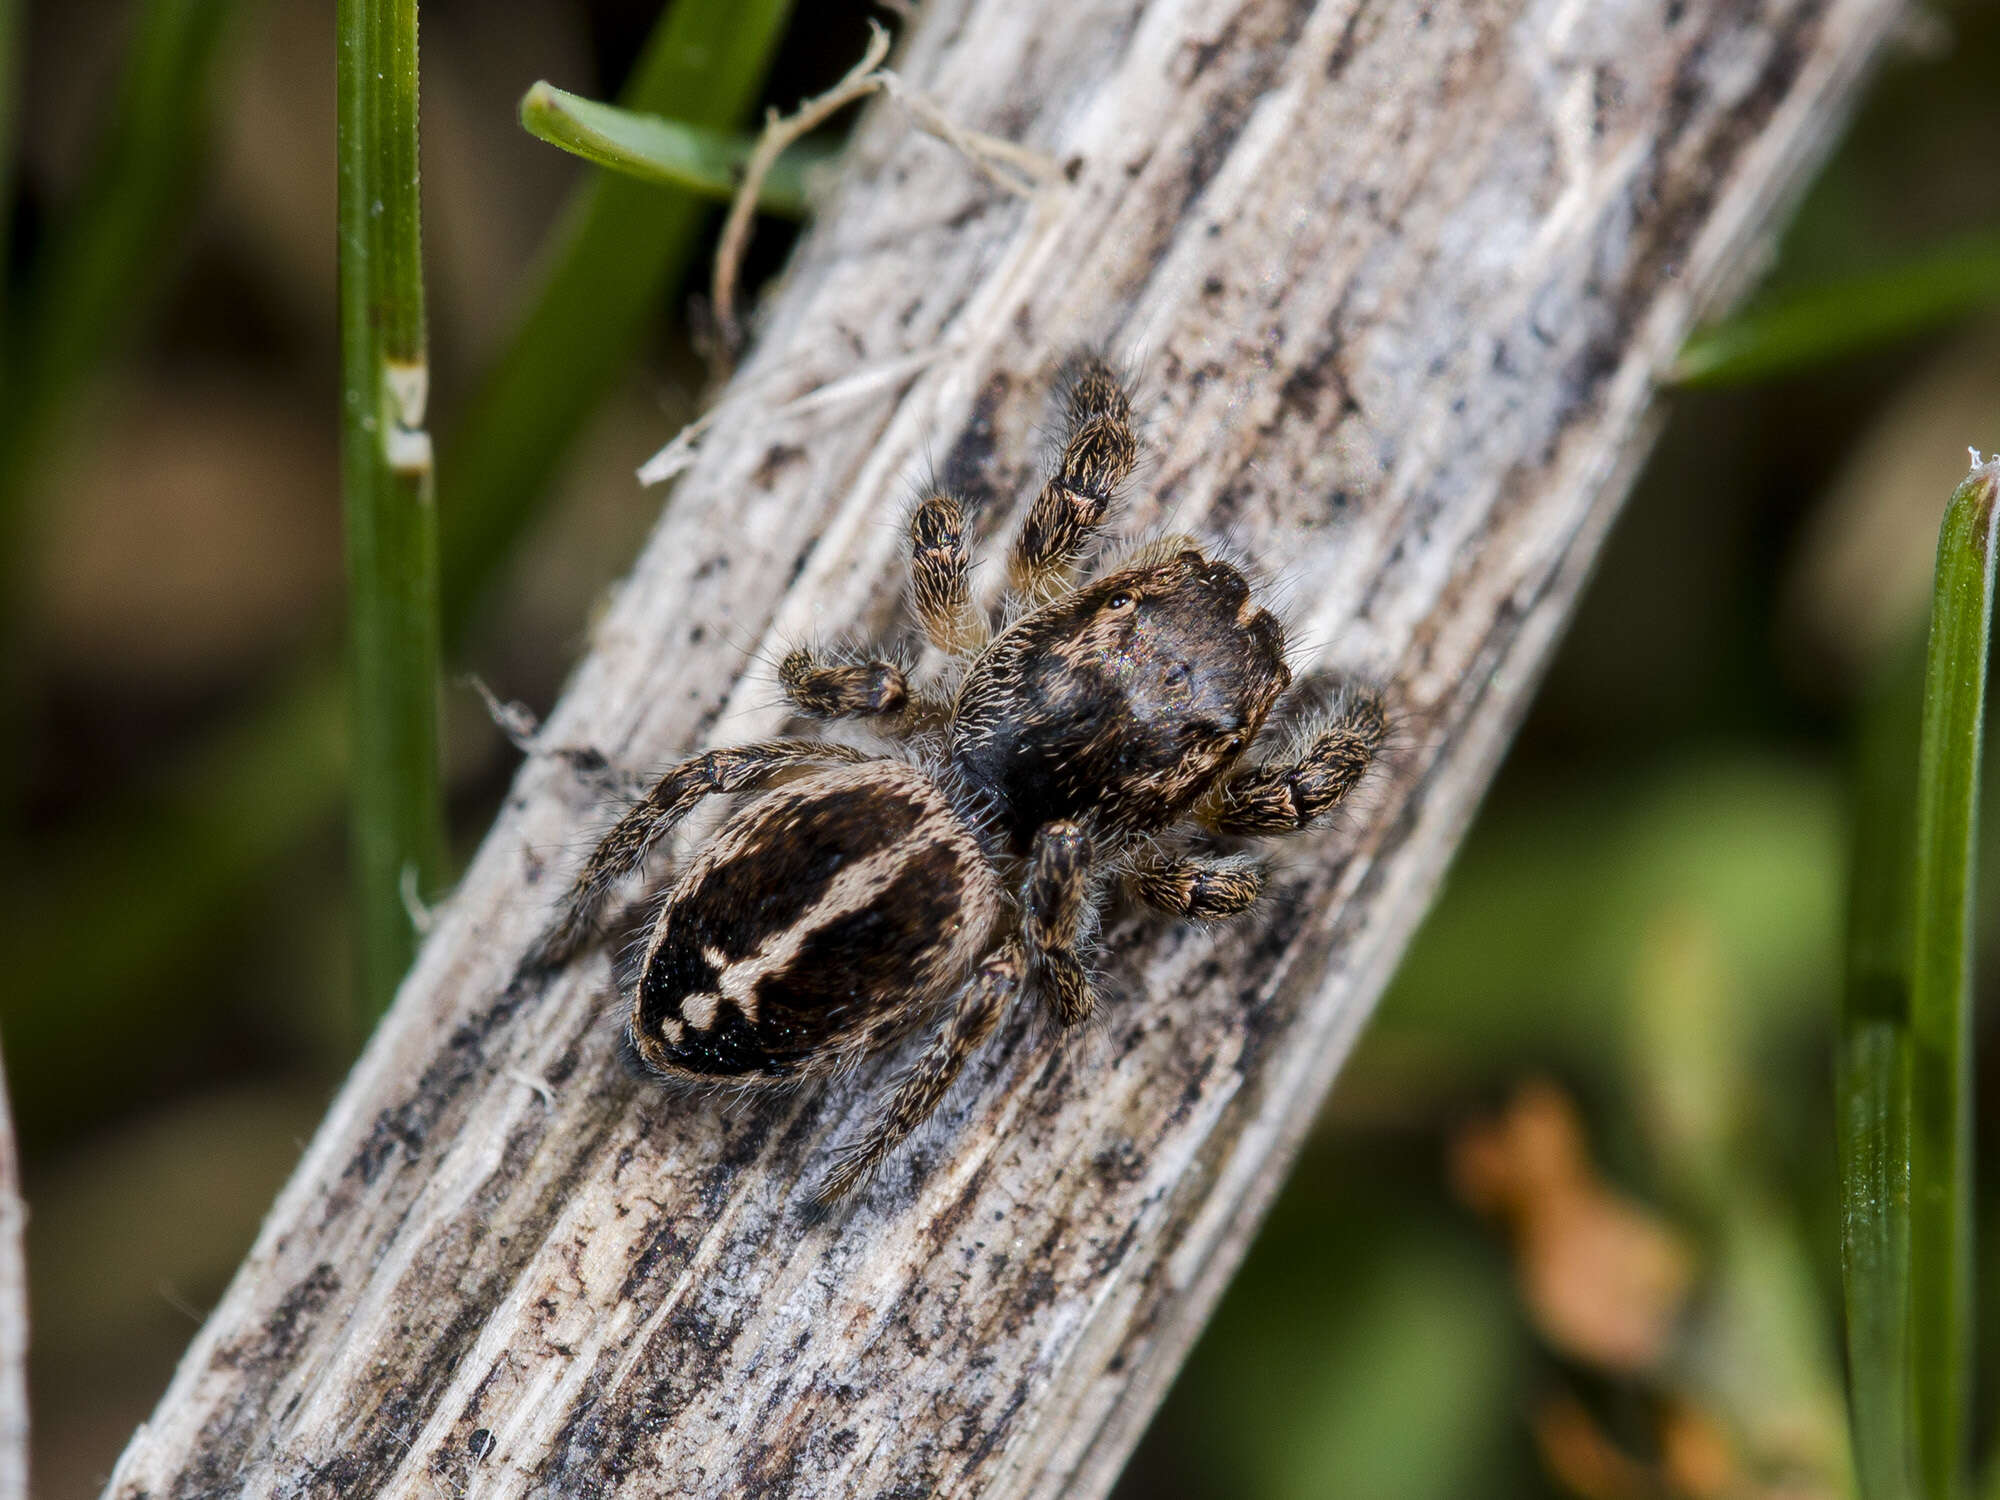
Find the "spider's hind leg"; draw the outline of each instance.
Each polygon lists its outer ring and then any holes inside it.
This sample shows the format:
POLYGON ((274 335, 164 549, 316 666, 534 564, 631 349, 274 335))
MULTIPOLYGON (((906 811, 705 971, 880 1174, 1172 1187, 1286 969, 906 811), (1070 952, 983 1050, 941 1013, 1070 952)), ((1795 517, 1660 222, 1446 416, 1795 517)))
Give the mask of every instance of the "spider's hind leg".
POLYGON ((1063 373, 1065 436, 1054 470, 1030 509, 1009 559, 1009 582, 1017 595, 1036 600, 1070 579, 1081 556, 1102 527, 1119 488, 1129 478, 1137 458, 1130 395, 1122 378, 1095 354, 1081 354, 1069 361, 1063 373))
POLYGON ((578 950, 593 933, 597 917, 621 881, 637 870, 653 847, 707 797, 758 790, 779 776, 814 762, 861 760, 864 753, 847 746, 820 741, 784 740, 703 752, 671 770, 607 832, 567 891, 555 919, 533 946, 524 966, 543 970, 562 962, 578 950))
POLYGON ((920 1058, 887 1095, 862 1137, 840 1150, 836 1163, 819 1185, 814 1196, 823 1207, 838 1201, 872 1176, 888 1156, 934 1113, 969 1058, 991 1037, 1007 1004, 1021 983, 1022 957, 1018 942, 1010 939, 982 962, 960 994, 946 1022, 920 1058))

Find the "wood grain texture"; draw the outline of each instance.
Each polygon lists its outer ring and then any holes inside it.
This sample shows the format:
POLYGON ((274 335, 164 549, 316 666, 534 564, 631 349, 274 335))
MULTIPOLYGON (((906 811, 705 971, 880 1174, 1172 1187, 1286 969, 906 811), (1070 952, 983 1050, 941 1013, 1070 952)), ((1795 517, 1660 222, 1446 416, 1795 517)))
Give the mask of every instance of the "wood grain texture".
POLYGON ((677 1098, 629 1078, 615 1062, 616 997, 601 953, 538 987, 508 979, 607 811, 558 760, 533 760, 396 1003, 285 1190, 250 1257, 111 1481, 119 1500, 210 1495, 1091 1496, 1106 1490, 1244 1248, 1498 761, 1646 441, 1653 379, 1837 125, 1894 12, 1884 0, 943 0, 925 5, 897 67, 963 123, 1049 152, 1066 182, 1035 204, 1003 196, 884 104, 864 124, 845 180, 766 306, 756 349, 546 733, 662 769, 692 748, 782 732, 770 664, 799 637, 900 628, 898 517, 928 469, 968 498, 989 564, 1036 486, 1051 373, 1079 342, 1137 360, 1149 452, 1125 524, 1220 533, 1281 573, 1295 639, 1318 667, 1383 683, 1401 724, 1394 759, 1337 829, 1291 849, 1259 914, 1220 930, 1121 918, 1107 934, 1105 1024, 1060 1050, 1017 1014, 927 1131, 851 1209, 813 1225, 796 1190, 830 1141, 850 1137, 880 1070, 789 1100, 677 1098), (786 406, 829 383, 870 370, 896 374, 786 406))

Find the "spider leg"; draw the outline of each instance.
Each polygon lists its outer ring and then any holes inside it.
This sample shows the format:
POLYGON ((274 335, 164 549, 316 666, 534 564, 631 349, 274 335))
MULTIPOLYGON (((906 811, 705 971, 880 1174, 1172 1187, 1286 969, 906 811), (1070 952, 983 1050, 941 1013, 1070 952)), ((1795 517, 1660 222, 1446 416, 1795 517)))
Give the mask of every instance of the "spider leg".
POLYGON ((1022 932, 1032 973, 1053 1021, 1066 1030, 1086 1020, 1096 1005, 1093 985, 1076 949, 1092 910, 1089 886, 1091 851, 1088 839, 1074 822, 1058 821, 1039 829, 1030 852, 1022 894, 1022 932))
POLYGON ((754 790, 802 764, 815 761, 855 761, 865 758, 863 751, 823 741, 796 740, 771 742, 703 752, 671 770, 607 832, 568 889, 557 917, 531 949, 525 965, 532 969, 552 967, 571 956, 591 934, 596 917, 618 883, 640 866, 649 851, 705 797, 754 790))
POLYGON ((1345 799, 1376 760, 1388 726, 1381 701, 1372 694, 1355 691, 1326 714, 1306 724, 1289 754, 1239 770, 1207 797, 1197 811, 1198 818, 1215 832, 1233 835, 1285 834, 1303 831, 1345 799))
POLYGON ((1148 856, 1126 876, 1127 889, 1133 897, 1153 909, 1178 917, 1197 920, 1219 920, 1239 915, 1260 899, 1266 875, 1260 863, 1248 856, 1187 853, 1171 856, 1148 856))
POLYGON ((1136 460, 1136 440, 1131 428, 1131 398, 1117 374, 1101 359, 1087 354, 1076 358, 1066 370, 1065 439, 1055 468, 1031 507, 1009 559, 1009 583, 1024 598, 1039 599, 1070 580, 1078 558, 1101 528, 1119 486, 1130 476, 1136 460))
POLYGON ((813 1194, 820 1205, 830 1205, 847 1195, 876 1172, 886 1158, 934 1113, 969 1058, 991 1037, 1009 999, 1019 990, 1023 960, 1018 940, 1009 939, 983 961, 961 992, 945 1024, 910 1070, 899 1079, 871 1120, 864 1135, 838 1152, 836 1162, 813 1194))
POLYGON ((779 666, 779 681, 784 694, 805 715, 825 719, 892 716, 903 712, 912 702, 907 676, 899 665, 881 658, 842 659, 807 646, 789 651, 779 666))
POLYGON ((947 654, 963 656, 978 652, 989 636, 989 623, 972 602, 969 579, 970 562, 965 540, 966 521, 961 503, 951 495, 933 491, 912 512, 909 524, 910 562, 913 607, 928 640, 947 654))

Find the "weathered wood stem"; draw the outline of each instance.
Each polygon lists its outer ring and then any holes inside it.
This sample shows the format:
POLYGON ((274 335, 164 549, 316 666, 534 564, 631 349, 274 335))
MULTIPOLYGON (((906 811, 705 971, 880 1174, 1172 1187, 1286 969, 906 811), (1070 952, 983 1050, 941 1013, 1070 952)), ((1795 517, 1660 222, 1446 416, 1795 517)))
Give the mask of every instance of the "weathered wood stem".
POLYGON ((1258 916, 1216 931, 1123 919, 1108 934, 1106 1025, 1061 1051, 1018 1016, 955 1092, 937 1124, 846 1212, 813 1225, 796 1190, 829 1141, 851 1136, 876 1072, 813 1095, 739 1104, 666 1096, 620 1070, 610 970, 600 954, 538 987, 508 978, 605 812, 566 764, 535 759, 219 1307, 111 1482, 121 1500, 208 1495, 1099 1495, 1108 1487, 1243 1250, 1487 783, 1646 443, 1655 374, 1729 282, 1839 121, 1894 12, 1879 0, 926 0, 896 68, 966 127, 1017 140, 1063 164, 1065 180, 1030 202, 1002 193, 886 104, 872 108, 841 186, 766 306, 756 347, 547 732, 646 765, 784 729, 766 663, 796 637, 898 626, 899 508, 929 467, 971 503, 990 560, 1034 489, 1048 379, 1065 350, 1085 342, 1137 360, 1150 450, 1128 523, 1222 533, 1281 572, 1297 639, 1319 667, 1384 683, 1400 720, 1399 750, 1360 809, 1294 854, 1258 916))

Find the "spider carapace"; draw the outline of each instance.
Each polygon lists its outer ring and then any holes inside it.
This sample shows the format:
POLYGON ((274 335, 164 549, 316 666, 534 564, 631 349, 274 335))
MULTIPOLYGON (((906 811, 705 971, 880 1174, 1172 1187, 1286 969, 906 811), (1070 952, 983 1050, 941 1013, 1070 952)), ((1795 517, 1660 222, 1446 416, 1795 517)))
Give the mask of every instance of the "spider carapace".
POLYGON ((575 880, 533 961, 559 963, 587 938, 611 893, 703 797, 744 793, 744 799, 677 877, 645 936, 627 1023, 636 1054, 650 1071, 671 1081, 785 1086, 832 1074, 920 1028, 934 1028, 914 1065, 887 1088, 864 1133, 838 1152, 816 1195, 829 1203, 859 1186, 931 1113, 1016 995, 1034 994, 1058 1029, 1079 1026, 1096 1004, 1088 962, 1102 908, 1120 888, 1140 903, 1181 918, 1217 920, 1248 910, 1265 884, 1257 860, 1214 843, 1303 831, 1321 820, 1366 774, 1385 733, 1379 700, 1354 690, 1302 724, 1278 754, 1245 759, 1291 680, 1283 631, 1238 568, 1189 535, 1166 536, 1102 557, 1101 530, 1137 455, 1126 386, 1102 360, 1084 354, 1068 362, 1062 384, 1063 446, 1012 547, 999 618, 973 601, 963 507, 947 493, 928 494, 909 518, 912 605, 938 665, 921 675, 885 652, 793 650, 778 671, 787 698, 812 718, 866 720, 897 742, 875 752, 824 739, 784 739, 705 752, 673 769, 606 834, 575 880))

